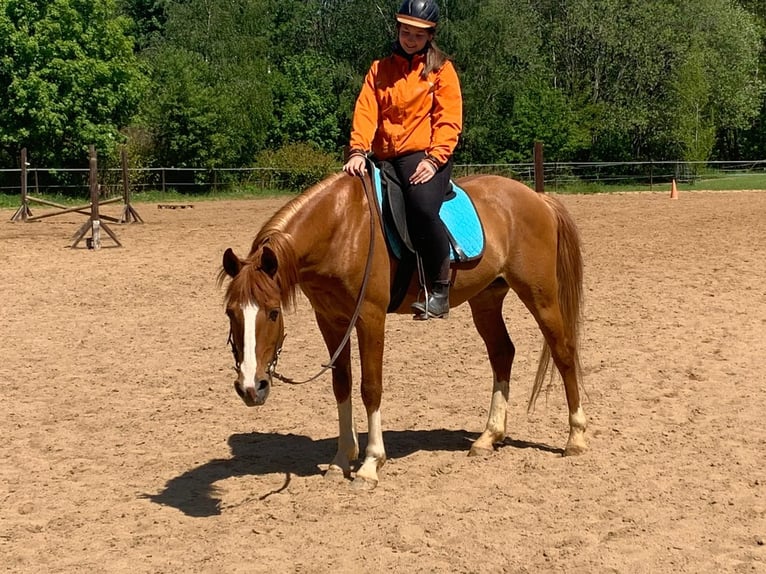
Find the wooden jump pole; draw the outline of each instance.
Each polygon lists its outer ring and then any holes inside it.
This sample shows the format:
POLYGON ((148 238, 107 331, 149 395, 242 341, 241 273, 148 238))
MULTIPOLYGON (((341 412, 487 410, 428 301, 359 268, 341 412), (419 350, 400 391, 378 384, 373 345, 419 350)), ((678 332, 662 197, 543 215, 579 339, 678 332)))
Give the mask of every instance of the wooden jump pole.
POLYGON ((539 193, 544 193, 544 172, 543 149, 543 143, 538 141, 534 145, 534 165, 535 187, 535 191, 539 193))
POLYGON ((93 249, 97 250, 101 248, 101 237, 100 232, 102 228, 120 248, 122 246, 116 236, 106 224, 101 222, 99 211, 99 193, 97 163, 97 157, 95 146, 91 145, 89 148, 89 171, 90 203, 91 212, 88 219, 73 237, 74 241, 71 247, 75 248, 89 230, 91 230, 91 236, 86 243, 89 249, 93 249))
POLYGON ((130 222, 144 223, 140 216, 130 203, 130 190, 128 166, 127 155, 126 149, 122 146, 121 151, 121 162, 124 206, 120 220, 120 223, 132 223, 130 222))
POLYGON ((21 183, 21 205, 11 218, 11 221, 27 221, 32 214, 29 205, 29 199, 27 195, 27 169, 28 165, 27 160, 27 148, 22 148, 20 161, 21 183))
MULTIPOLYGON (((90 203, 83 205, 71 207, 54 202, 29 196, 29 201, 52 207, 59 209, 59 211, 40 214, 40 215, 28 217, 27 221, 34 221, 67 213, 78 213, 89 216, 91 204, 90 203)), ((113 198, 103 201, 99 201, 100 205, 122 202, 122 198, 113 198)), ((99 218, 114 222, 119 222, 118 218, 101 214, 99 218)))

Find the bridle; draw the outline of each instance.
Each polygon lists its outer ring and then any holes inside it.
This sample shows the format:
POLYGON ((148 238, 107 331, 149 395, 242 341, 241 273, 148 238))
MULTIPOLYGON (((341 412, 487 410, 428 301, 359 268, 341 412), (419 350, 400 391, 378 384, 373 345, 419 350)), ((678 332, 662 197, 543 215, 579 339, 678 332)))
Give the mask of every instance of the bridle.
MULTIPOLYGON (((372 268, 372 260, 374 252, 375 226, 376 215, 375 200, 368 186, 364 176, 359 176, 368 204, 370 212, 370 240, 364 276, 357 299, 355 309, 350 320, 349 325, 338 347, 327 364, 322 365, 322 369, 310 378, 299 381, 283 376, 275 370, 286 338, 286 333, 275 349, 274 356, 268 364, 266 371, 270 378, 275 378, 285 383, 293 385, 300 385, 313 381, 330 369, 334 368, 337 359, 347 343, 358 319, 372 268)), ((235 360, 235 369, 239 372, 240 364, 230 327, 229 337, 227 342, 230 346, 235 360)))

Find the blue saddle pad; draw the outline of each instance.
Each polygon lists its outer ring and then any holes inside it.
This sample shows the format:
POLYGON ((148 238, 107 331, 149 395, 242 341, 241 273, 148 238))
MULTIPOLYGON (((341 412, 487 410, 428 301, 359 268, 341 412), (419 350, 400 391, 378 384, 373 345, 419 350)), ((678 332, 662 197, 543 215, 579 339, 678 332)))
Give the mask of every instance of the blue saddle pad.
MULTIPOLYGON (((451 247, 451 261, 456 262, 464 262, 479 258, 483 254, 484 246, 484 234, 481 222, 472 201, 465 191, 454 182, 451 182, 454 195, 443 203, 440 212, 440 216, 446 227, 450 236, 451 247)), ((403 251, 407 249, 394 226, 384 222, 386 239, 395 257, 401 259, 403 251)), ((372 178, 378 204, 382 211, 383 201, 383 194, 380 169, 373 165, 372 178)))

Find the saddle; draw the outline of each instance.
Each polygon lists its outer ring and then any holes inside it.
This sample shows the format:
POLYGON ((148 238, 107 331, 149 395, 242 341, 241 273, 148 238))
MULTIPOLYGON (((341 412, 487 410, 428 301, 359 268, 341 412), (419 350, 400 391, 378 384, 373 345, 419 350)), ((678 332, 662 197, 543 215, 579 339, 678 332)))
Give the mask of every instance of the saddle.
MULTIPOLYGON (((416 268, 416 256, 407 226, 403 192, 393 167, 389 162, 368 160, 368 167, 383 226, 384 234, 389 250, 399 263, 391 288, 391 296, 388 312, 393 312, 398 308, 406 295, 411 278, 416 268)), ((440 211, 440 217, 445 227, 450 244, 450 255, 452 263, 466 263, 480 258, 484 250, 484 234, 481 222, 471 198, 453 181, 440 211)))

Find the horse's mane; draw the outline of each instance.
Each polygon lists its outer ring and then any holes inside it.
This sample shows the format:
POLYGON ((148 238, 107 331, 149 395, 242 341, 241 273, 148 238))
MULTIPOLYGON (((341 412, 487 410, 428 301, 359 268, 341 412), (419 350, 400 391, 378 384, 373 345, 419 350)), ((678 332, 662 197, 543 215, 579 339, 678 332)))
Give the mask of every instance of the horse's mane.
MULTIPOLYGON (((284 230, 293 216, 325 189, 337 182, 344 174, 339 172, 313 186, 284 205, 264 224, 254 239, 248 256, 243 260, 241 269, 228 285, 225 296, 226 305, 232 301, 248 302, 253 301, 261 307, 268 305, 268 301, 279 301, 285 309, 294 309, 299 279, 298 258, 295 249, 293 237, 284 230), (273 277, 263 269, 262 264, 265 250, 272 252, 278 264, 273 277)), ((225 270, 220 270, 217 283, 222 284, 227 275, 225 270)))
POLYGON ((319 182, 291 200, 280 208, 264 225, 256 236, 252 244, 250 254, 252 255, 265 238, 270 236, 275 233, 281 233, 292 218, 299 211, 306 205, 314 200, 316 196, 329 187, 335 184, 338 180, 344 176, 343 172, 338 172, 319 182))

